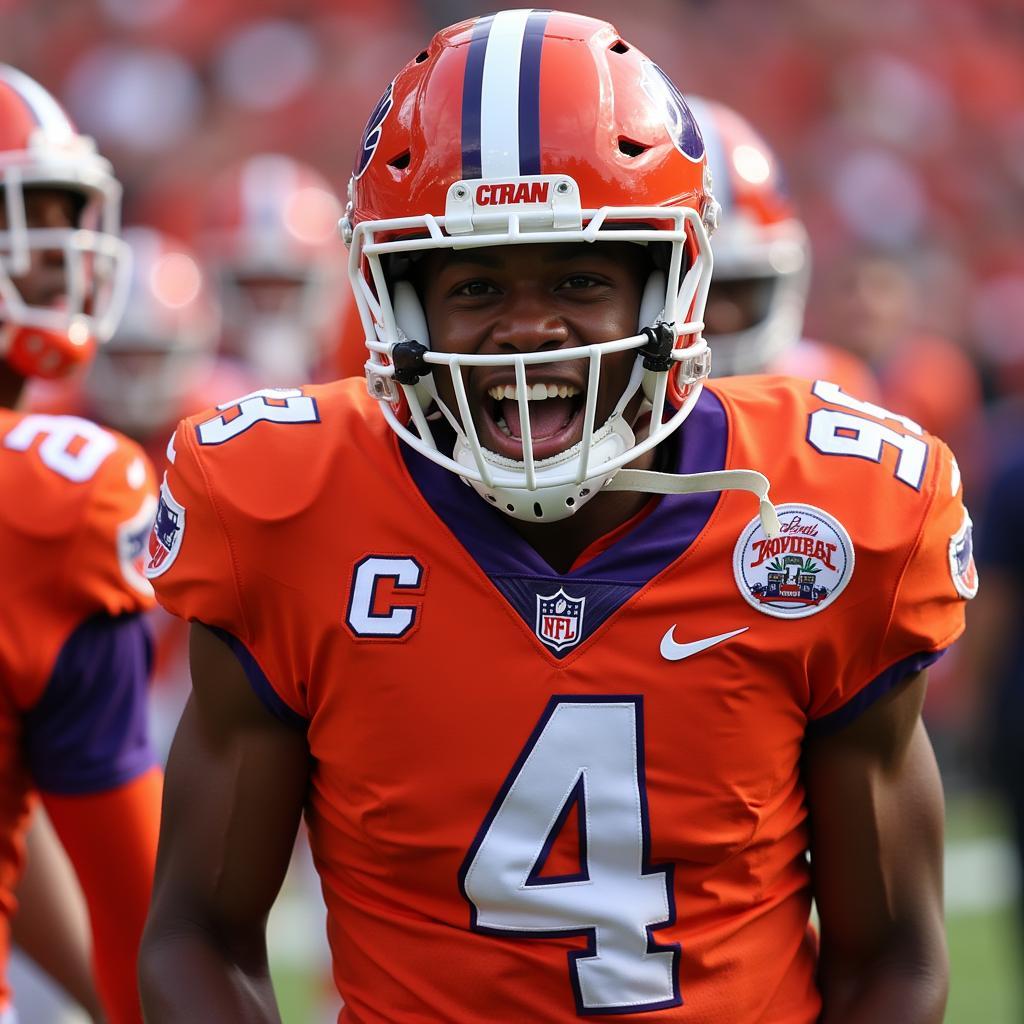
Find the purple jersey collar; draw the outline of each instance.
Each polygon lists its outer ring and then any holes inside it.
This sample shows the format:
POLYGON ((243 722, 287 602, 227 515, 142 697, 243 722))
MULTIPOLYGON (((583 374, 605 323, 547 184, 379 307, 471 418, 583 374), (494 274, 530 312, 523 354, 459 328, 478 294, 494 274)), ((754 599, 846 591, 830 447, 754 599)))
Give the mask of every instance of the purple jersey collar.
MULTIPOLYGON (((684 552, 706 524, 718 500, 718 493, 664 496, 643 521, 600 554, 566 574, 557 573, 512 527, 506 516, 483 501, 449 470, 441 468, 403 443, 399 447, 410 474, 421 494, 488 576, 523 576, 613 582, 635 587, 643 586, 684 552)), ((684 475, 724 469, 728 435, 726 412, 717 396, 705 388, 678 434, 673 471, 684 475)))

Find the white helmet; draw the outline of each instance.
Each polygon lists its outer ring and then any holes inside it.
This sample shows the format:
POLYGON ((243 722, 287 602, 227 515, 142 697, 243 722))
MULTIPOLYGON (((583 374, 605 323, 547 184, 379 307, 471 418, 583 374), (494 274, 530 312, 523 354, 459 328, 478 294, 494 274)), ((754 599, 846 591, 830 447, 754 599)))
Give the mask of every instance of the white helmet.
POLYGON ((721 215, 714 241, 714 271, 705 312, 707 341, 711 349, 715 376, 764 372, 772 361, 801 338, 810 274, 810 251, 806 232, 782 187, 780 168, 771 149, 742 116, 722 104, 691 96, 687 98, 706 142, 708 163, 721 215))

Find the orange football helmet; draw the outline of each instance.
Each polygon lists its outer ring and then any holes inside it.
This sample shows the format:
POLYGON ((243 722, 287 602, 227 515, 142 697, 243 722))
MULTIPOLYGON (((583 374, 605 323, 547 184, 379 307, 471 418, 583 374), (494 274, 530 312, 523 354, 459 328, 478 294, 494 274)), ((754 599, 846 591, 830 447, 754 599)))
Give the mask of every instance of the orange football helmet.
POLYGON ((108 162, 98 154, 92 140, 78 133, 57 101, 37 82, 11 66, 0 64, 0 199, 4 215, 0 223, 0 356, 22 376, 57 377, 89 359, 97 343, 109 339, 118 321, 127 291, 131 253, 118 235, 121 191, 108 162), (33 225, 26 209, 26 193, 41 189, 69 192, 76 197, 77 222, 64 228, 33 225), (41 290, 32 286, 46 254, 48 284, 41 290), (55 274, 53 254, 60 254, 61 267, 55 274))
POLYGON ((575 512, 625 465, 663 440, 690 412, 710 367, 701 321, 712 268, 708 236, 715 224, 717 205, 710 194, 702 136, 678 89, 654 63, 622 38, 612 25, 580 15, 540 10, 511 10, 467 21, 441 31, 390 83, 366 125, 349 188, 349 204, 341 227, 350 247, 349 273, 366 336, 368 385, 393 429, 416 450, 464 478, 484 497, 511 515, 533 521, 562 519, 575 512), (577 348, 512 355, 454 355, 432 351, 419 298, 402 273, 411 256, 424 250, 596 240, 648 245, 662 256, 645 289, 635 336, 577 348), (522 422, 529 421, 525 382, 537 365, 575 359, 588 360, 591 383, 584 398, 583 441, 561 454, 536 460, 528 437, 520 463, 484 449, 468 408, 462 368, 496 365, 515 369, 522 422), (631 380, 606 423, 594 423, 601 357, 626 350, 638 352, 631 380), (641 389, 653 406, 649 436, 639 442, 620 414, 641 389), (452 454, 440 451, 429 421, 442 415, 457 435, 452 454), (448 409, 433 384, 432 372, 450 373, 460 408, 448 409))
POLYGON ((263 153, 251 156, 229 168, 210 186, 198 246, 212 273, 224 312, 224 351, 250 365, 265 385, 290 385, 310 379, 324 360, 336 339, 343 295, 344 253, 336 232, 342 205, 322 175, 308 165, 282 154, 263 153))
POLYGON ((713 355, 715 376, 768 371, 772 361, 801 338, 810 274, 810 250, 807 235, 782 186, 779 164, 772 150, 744 118, 727 106, 691 95, 687 100, 702 130, 716 198, 721 205, 720 223, 714 242, 714 272, 705 313, 707 338, 713 355))

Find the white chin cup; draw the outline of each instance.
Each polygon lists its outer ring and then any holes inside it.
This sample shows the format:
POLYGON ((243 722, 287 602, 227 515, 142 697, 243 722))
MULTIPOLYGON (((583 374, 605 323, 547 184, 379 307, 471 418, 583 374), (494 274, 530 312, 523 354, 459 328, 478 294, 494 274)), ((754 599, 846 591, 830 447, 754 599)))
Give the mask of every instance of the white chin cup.
MULTIPOLYGON (((633 431, 620 415, 613 415, 594 435, 590 446, 589 475, 584 481, 546 485, 544 479, 564 475, 564 468, 579 458, 582 442, 535 464, 536 489, 521 486, 525 463, 512 460, 485 449, 483 455, 494 485, 463 477, 487 502, 514 518, 529 522, 551 522, 565 519, 574 514, 613 478, 617 470, 602 472, 601 468, 635 445, 636 441, 633 431)), ((459 465, 475 471, 477 463, 468 443, 460 433, 452 456, 459 465)))

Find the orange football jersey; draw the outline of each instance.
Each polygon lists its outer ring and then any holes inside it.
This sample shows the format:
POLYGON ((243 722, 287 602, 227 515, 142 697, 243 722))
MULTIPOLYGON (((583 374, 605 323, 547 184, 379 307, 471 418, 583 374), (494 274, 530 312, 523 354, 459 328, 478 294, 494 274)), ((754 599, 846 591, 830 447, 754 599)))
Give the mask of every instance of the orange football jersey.
POLYGON ((259 392, 179 424, 150 547, 148 574, 167 609, 215 628, 235 651, 267 709, 307 734, 314 763, 307 822, 328 908, 328 931, 345 1022, 567 1021, 598 1013, 635 1021, 808 1024, 818 1016, 805 800, 799 768, 805 734, 837 729, 908 674, 928 665, 963 629, 963 602, 977 584, 958 475, 948 448, 910 423, 824 383, 750 377, 709 384, 675 442, 677 472, 753 467, 769 475, 782 535, 765 538, 749 493, 665 496, 644 516, 563 574, 553 571, 498 513, 451 474, 399 444, 357 379, 319 387, 259 392))
MULTIPOLYGON (((0 507, 0 598, 4 611, 0 624, 0 972, 6 959, 9 917, 14 909, 12 890, 20 869, 22 836, 32 789, 79 767, 61 763, 63 737, 53 731, 53 716, 37 713, 69 637, 96 615, 120 616, 153 606, 152 589, 143 575, 145 543, 156 505, 153 470, 137 445, 84 419, 0 410, 0 492, 6 496, 0 507), (36 777, 32 762, 45 765, 43 781, 36 777)), ((144 751, 116 753, 120 760, 115 768, 97 749, 102 738, 92 740, 94 776, 57 789, 66 792, 117 781, 141 768, 144 751)), ((89 722, 91 697, 67 692, 57 697, 81 701, 72 711, 80 724, 89 722)), ((0 973, 0 1008, 10 996, 0 973)))

